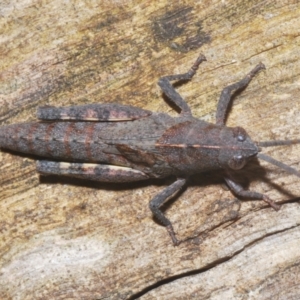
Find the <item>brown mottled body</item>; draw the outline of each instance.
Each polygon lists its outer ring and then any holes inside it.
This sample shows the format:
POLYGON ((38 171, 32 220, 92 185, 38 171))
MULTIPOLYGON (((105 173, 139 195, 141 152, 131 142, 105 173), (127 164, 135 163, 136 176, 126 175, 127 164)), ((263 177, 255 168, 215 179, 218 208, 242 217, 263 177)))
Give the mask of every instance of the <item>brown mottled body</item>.
POLYGON ((218 158, 224 156, 232 156, 233 151, 240 153, 247 151, 255 154, 257 148, 253 144, 249 137, 242 143, 236 141, 235 134, 236 129, 231 129, 227 127, 214 125, 191 117, 181 117, 173 118, 166 114, 154 113, 150 116, 133 121, 115 122, 46 122, 18 124, 3 126, 0 130, 0 145, 4 148, 57 160, 75 162, 99 163, 127 167, 141 171, 146 175, 145 179, 152 177, 158 178, 172 175, 185 176, 202 171, 214 170, 222 168, 222 162, 218 158))
POLYGON ((36 169, 43 174, 57 174, 98 181, 125 182, 143 180, 150 178, 161 178, 171 175, 175 175, 177 180, 158 194, 151 200, 149 205, 154 215, 167 229, 175 246, 180 243, 176 237, 171 223, 160 210, 160 206, 180 189, 186 182, 189 175, 210 170, 225 169, 224 179, 232 191, 237 195, 243 197, 263 200, 277 210, 279 206, 273 203, 266 195, 245 189, 233 180, 232 171, 240 169, 252 158, 256 156, 274 164, 300 177, 299 172, 258 152, 260 147, 297 143, 299 140, 286 142, 282 141, 265 142, 260 144, 254 143, 242 127, 229 128, 225 126, 225 116, 233 91, 246 87, 258 71, 264 69, 264 65, 260 63, 242 80, 225 88, 222 92, 218 105, 216 117, 216 124, 211 124, 193 117, 187 104, 171 85, 170 80, 188 80, 192 78, 201 62, 207 59, 201 54, 188 73, 162 77, 158 83, 166 95, 182 110, 178 117, 172 117, 163 113, 155 113, 135 107, 115 104, 92 104, 61 108, 57 108, 48 106, 39 108, 38 115, 41 122, 8 125, 0 128, 0 147, 34 155, 51 160, 38 160, 36 169))

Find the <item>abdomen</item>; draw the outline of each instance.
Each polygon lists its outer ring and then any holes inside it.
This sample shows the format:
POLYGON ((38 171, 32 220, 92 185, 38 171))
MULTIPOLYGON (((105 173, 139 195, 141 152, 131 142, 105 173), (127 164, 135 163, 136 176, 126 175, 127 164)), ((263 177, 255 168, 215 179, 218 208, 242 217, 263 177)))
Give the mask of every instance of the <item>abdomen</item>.
POLYGON ((66 158, 70 160, 80 159, 81 160, 85 160, 90 151, 90 147, 87 147, 90 143, 89 139, 93 133, 95 124, 91 123, 58 122, 35 122, 31 123, 15 124, 1 127, 0 132, 0 147, 24 153, 36 155, 44 157, 55 158, 66 158))
MULTIPOLYGON (((139 120, 124 122, 38 122, 15 124, 4 126, 0 128, 0 148, 13 150, 19 152, 36 155, 41 157, 52 158, 63 161, 98 162, 123 166, 134 166, 136 157, 132 160, 132 151, 125 151, 130 148, 138 149, 143 148, 143 151, 151 151, 154 147, 156 139, 173 123, 171 117, 164 115, 159 118, 147 118, 139 120)), ((144 163, 148 164, 149 162, 146 158, 144 163)), ((141 161, 144 158, 140 157, 141 161)))

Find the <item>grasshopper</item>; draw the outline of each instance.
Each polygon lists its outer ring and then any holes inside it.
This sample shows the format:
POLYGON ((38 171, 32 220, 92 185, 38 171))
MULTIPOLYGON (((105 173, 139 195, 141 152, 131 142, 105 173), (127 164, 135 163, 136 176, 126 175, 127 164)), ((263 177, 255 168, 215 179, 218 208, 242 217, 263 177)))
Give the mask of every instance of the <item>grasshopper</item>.
POLYGON ((206 60, 205 55, 200 55, 187 73, 162 77, 158 83, 164 93, 181 111, 177 117, 172 117, 164 113, 157 113, 135 107, 116 104, 91 104, 79 106, 63 107, 58 107, 47 106, 38 108, 37 117, 40 121, 36 122, 8 125, 0 128, 0 148, 26 153, 49 159, 37 160, 36 167, 38 172, 45 175, 54 174, 104 182, 128 182, 144 180, 151 178, 162 178, 172 175, 177 178, 174 182, 156 195, 150 202, 149 206, 154 216, 167 230, 174 245, 179 245, 182 241, 177 239, 171 223, 161 210, 161 205, 179 191, 186 183, 189 176, 195 173, 223 169, 225 181, 232 192, 239 197, 262 200, 278 211, 280 206, 276 204, 266 195, 253 191, 246 190, 234 180, 233 173, 246 165, 249 160, 257 157, 275 165, 299 177, 300 173, 294 169, 266 155, 261 153, 261 147, 296 144, 299 140, 253 142, 244 129, 240 127, 228 127, 224 124, 232 93, 245 88, 256 74, 265 67, 261 62, 248 74, 241 80, 224 88, 219 99, 216 114, 216 125, 193 117, 189 106, 172 85, 171 81, 190 80, 195 74, 201 62, 206 60))

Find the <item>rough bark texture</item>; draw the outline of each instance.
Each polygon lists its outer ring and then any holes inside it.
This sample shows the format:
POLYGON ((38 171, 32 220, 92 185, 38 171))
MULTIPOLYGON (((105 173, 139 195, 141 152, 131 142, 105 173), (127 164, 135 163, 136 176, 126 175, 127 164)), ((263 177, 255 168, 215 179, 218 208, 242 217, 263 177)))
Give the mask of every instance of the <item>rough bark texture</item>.
MULTIPOLYGON (((299 206, 300 180, 264 163, 254 163, 238 173, 246 179, 251 189, 264 192, 282 205, 282 209, 277 213, 260 201, 242 201, 235 199, 229 191, 222 189, 222 174, 200 174, 192 178, 188 188, 166 206, 167 215, 172 221, 179 238, 196 237, 190 241, 174 248, 165 229, 153 221, 148 205, 149 200, 174 179, 125 185, 103 184, 63 179, 58 177, 40 178, 35 171, 34 159, 11 153, 0 152, 0 299, 192 299, 300 299, 300 261, 300 210, 299 206)), ((208 61, 202 64, 192 81, 177 87, 190 105, 195 116, 213 122, 218 97, 223 87, 242 78, 260 60, 268 69, 260 73, 243 93, 238 94, 229 115, 227 124, 243 126, 255 140, 299 138, 300 112, 299 89, 300 5, 298 1, 284 0, 254 1, 178 1, 173 5, 168 1, 111 1, 9 0, 0 3, 0 124, 6 124, 34 120, 37 107, 45 104, 61 106, 89 103, 116 103, 133 105, 150 110, 176 113, 167 103, 156 83, 160 76, 187 71, 200 52, 205 54, 208 61)), ((300 161, 299 146, 264 149, 266 153, 298 169, 300 161)))

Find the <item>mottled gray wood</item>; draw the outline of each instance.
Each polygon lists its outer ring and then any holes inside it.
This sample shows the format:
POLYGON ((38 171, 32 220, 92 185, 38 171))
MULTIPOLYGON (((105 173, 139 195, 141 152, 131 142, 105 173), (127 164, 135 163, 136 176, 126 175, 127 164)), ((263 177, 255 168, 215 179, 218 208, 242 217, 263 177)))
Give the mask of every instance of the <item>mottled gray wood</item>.
MULTIPOLYGON (((177 201, 167 207, 167 213, 181 239, 189 236, 200 237, 193 243, 186 243, 174 248, 164 228, 153 221, 148 205, 151 198, 173 180, 137 184, 113 185, 50 178, 40 180, 35 170, 35 162, 30 158, 1 152, 0 157, 0 299, 127 299, 153 285, 151 290, 143 295, 142 299, 235 299, 299 299, 299 210, 300 180, 283 172, 264 162, 247 167, 242 173, 248 181, 251 188, 266 194, 282 204, 282 209, 277 213, 260 201, 237 201, 222 185, 221 175, 216 174, 202 174, 193 178, 188 189, 183 191, 177 201), (178 280, 160 285, 161 281, 178 275, 178 280)), ((300 7, 298 1, 182 1, 175 5, 167 1, 152 2, 146 1, 83 1, 77 2, 12 0, 0 4, 0 120, 2 125, 35 119, 37 107, 45 105, 62 106, 113 102, 176 115, 175 111, 165 102, 157 83, 158 77, 187 71, 201 51, 209 61, 202 64, 192 82, 178 86, 178 90, 188 102, 195 116, 209 121, 213 120, 219 95, 223 87, 238 80, 256 64, 263 61, 266 67, 244 92, 238 95, 229 115, 227 124, 243 126, 255 140, 299 138, 300 113, 299 86, 300 7)), ((300 170, 299 146, 269 149, 264 152, 300 170)))

